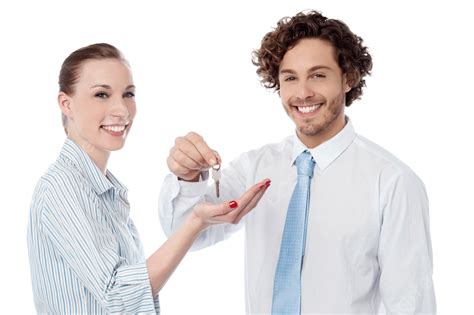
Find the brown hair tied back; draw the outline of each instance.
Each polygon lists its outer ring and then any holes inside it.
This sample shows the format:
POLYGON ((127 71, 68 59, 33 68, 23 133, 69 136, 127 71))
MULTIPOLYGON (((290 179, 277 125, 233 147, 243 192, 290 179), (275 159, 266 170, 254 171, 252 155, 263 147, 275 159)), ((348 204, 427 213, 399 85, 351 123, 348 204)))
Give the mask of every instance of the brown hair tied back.
MULTIPOLYGON (((79 78, 81 67, 87 60, 112 59, 117 59, 126 62, 121 52, 115 47, 106 43, 98 43, 83 47, 71 53, 64 61, 61 67, 59 78, 59 90, 69 95, 73 95, 75 91, 74 87, 79 78)), ((67 117, 62 113, 62 122, 64 129, 67 135, 67 117)))

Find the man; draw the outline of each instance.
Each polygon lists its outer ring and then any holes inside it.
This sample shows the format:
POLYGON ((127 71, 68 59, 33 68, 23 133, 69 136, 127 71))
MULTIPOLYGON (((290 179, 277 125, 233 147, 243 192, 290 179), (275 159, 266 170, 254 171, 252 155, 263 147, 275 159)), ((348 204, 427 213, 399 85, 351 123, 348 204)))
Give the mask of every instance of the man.
MULTIPOLYGON (((319 12, 311 11, 280 20, 276 28, 263 38, 260 49, 253 52, 253 60, 263 84, 278 91, 285 110, 296 126, 296 133, 277 144, 268 144, 259 149, 245 153, 231 163, 223 172, 220 184, 221 198, 235 198, 254 182, 267 177, 272 180, 272 186, 256 208, 244 218, 241 224, 214 226, 204 231, 194 243, 194 249, 212 245, 244 225, 246 240, 246 299, 247 313, 262 314, 316 314, 339 313, 377 314, 385 309, 389 314, 433 314, 436 308, 432 278, 432 259, 427 198, 423 183, 407 166, 382 148, 355 133, 352 123, 344 113, 344 108, 362 95, 363 79, 371 70, 372 60, 361 38, 352 33, 344 23, 324 17, 319 12)), ((208 169, 221 161, 218 153, 212 150, 198 134, 192 133, 177 139, 168 159, 168 166, 172 173, 165 180, 160 200, 160 216, 163 228, 167 234, 177 229, 196 203, 202 200, 216 201, 214 187, 207 187, 208 169)))

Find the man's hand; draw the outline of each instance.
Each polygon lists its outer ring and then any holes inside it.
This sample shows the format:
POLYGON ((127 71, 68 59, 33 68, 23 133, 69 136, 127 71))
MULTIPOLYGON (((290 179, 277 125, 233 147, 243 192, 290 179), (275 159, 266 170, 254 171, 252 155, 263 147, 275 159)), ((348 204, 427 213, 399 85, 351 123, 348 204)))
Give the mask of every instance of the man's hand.
POLYGON ((179 178, 188 181, 197 181, 199 178, 199 174, 203 171, 207 171, 210 167, 221 163, 221 159, 218 153, 210 148, 201 136, 194 132, 190 132, 184 137, 178 137, 175 141, 175 145, 171 148, 170 153, 167 159, 167 163, 169 170, 179 178))

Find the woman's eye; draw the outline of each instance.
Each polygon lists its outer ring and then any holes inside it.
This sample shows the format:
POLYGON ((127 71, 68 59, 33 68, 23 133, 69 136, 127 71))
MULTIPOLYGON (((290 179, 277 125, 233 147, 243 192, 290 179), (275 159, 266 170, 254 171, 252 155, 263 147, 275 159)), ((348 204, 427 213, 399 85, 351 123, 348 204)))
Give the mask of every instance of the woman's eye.
POLYGON ((296 77, 292 76, 288 76, 290 77, 287 77, 283 80, 286 81, 287 81, 287 82, 296 80, 296 77))
POLYGON ((133 92, 126 92, 124 95, 124 97, 131 98, 135 97, 135 93, 133 92))
POLYGON ((105 93, 103 92, 99 92, 95 94, 95 97, 102 98, 106 98, 109 96, 105 93))

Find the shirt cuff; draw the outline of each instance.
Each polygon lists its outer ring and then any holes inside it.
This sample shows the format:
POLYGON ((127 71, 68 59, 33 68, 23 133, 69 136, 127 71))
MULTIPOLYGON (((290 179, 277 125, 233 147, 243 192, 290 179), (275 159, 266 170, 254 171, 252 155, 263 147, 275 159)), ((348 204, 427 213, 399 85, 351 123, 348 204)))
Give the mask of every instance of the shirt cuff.
MULTIPOLYGON (((120 297, 121 311, 124 311, 128 313, 149 312, 157 313, 156 305, 159 305, 157 297, 153 298, 146 262, 134 265, 123 265, 116 269, 114 288, 120 297)), ((111 312, 114 311, 112 306, 111 312)))
POLYGON ((208 176, 208 172, 201 172, 200 179, 200 181, 196 182, 191 182, 187 181, 179 180, 175 177, 179 185, 179 192, 182 196, 189 197, 200 196, 205 194, 206 193, 208 184, 207 183, 208 176))

